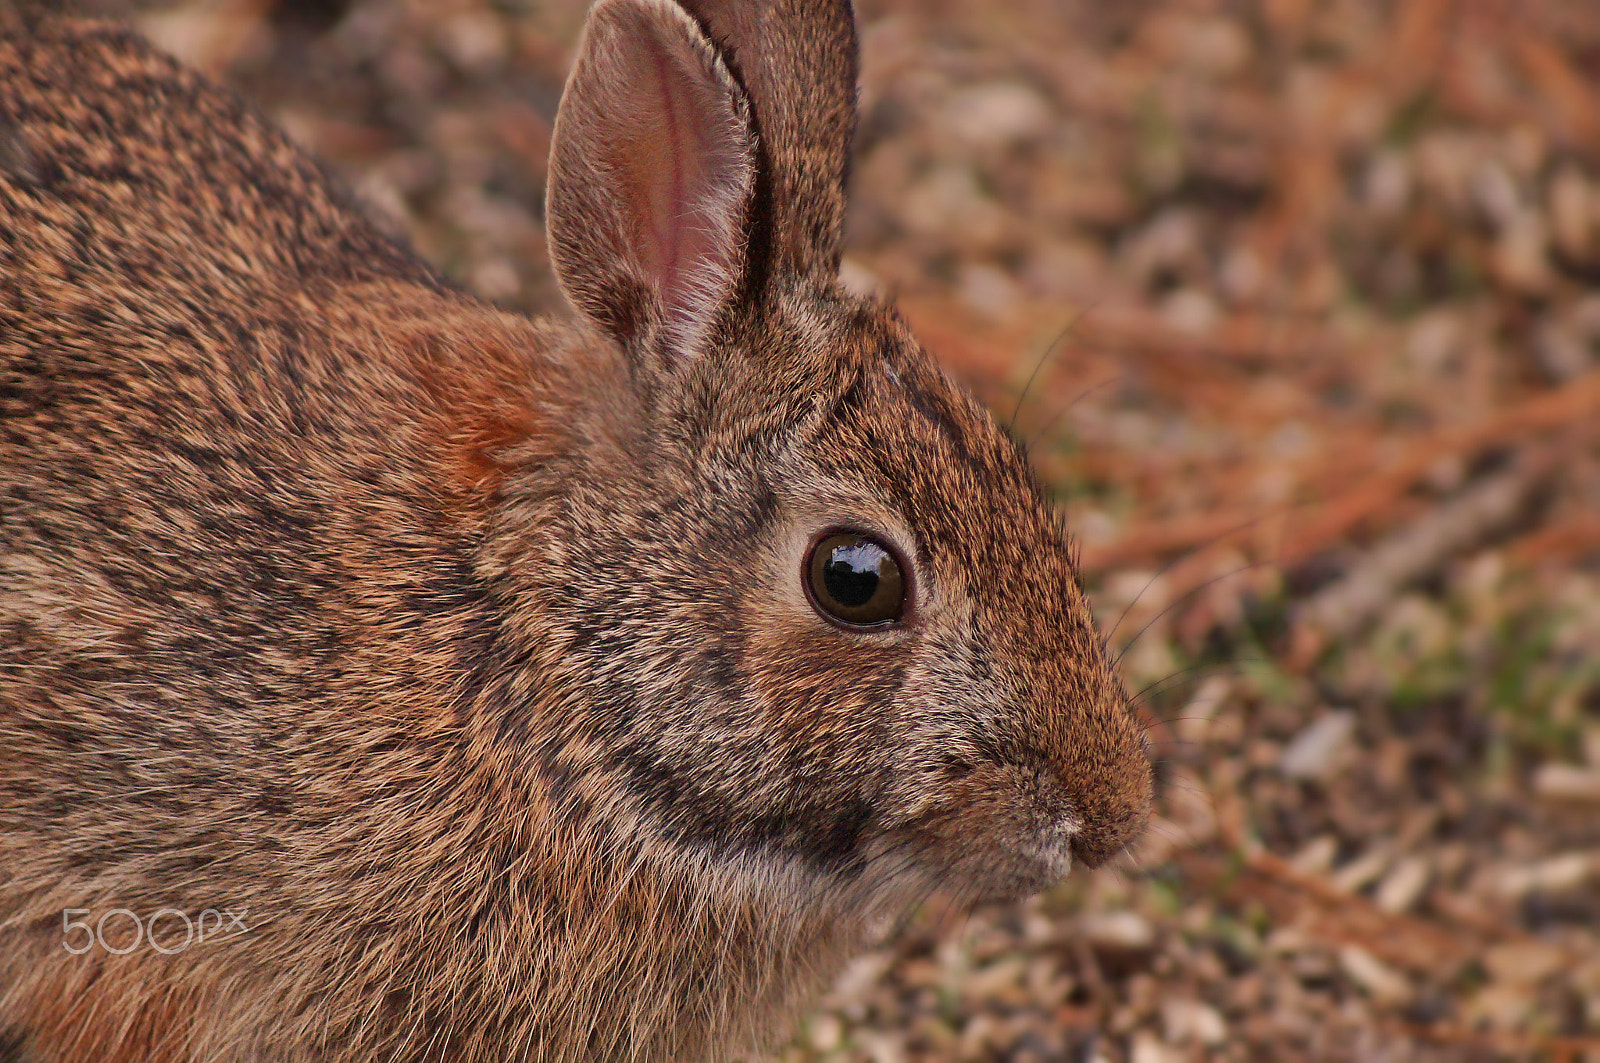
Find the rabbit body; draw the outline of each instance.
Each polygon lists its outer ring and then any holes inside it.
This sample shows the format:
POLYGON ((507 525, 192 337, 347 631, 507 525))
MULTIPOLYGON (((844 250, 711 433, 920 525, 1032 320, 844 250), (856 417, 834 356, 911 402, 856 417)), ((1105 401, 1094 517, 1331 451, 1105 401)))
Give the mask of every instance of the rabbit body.
POLYGON ((1149 801, 1149 764, 1079 587, 1065 535, 1013 443, 918 347, 891 308, 845 295, 834 282, 854 95, 854 39, 846 3, 601 0, 590 20, 556 128, 548 215, 554 261, 577 320, 541 323, 496 311, 454 290, 364 220, 299 150, 234 99, 111 25, 0 13, 0 1061, 720 1060, 760 1049, 875 928, 936 888, 974 899, 1022 896, 1118 851, 1140 827, 1149 801), (855 528, 895 547, 909 570, 903 617, 871 629, 831 624, 803 589, 807 549, 827 528, 855 528), (237 914, 230 932, 184 940, 179 919, 237 914), (69 949, 67 911, 100 928, 91 949, 69 949))

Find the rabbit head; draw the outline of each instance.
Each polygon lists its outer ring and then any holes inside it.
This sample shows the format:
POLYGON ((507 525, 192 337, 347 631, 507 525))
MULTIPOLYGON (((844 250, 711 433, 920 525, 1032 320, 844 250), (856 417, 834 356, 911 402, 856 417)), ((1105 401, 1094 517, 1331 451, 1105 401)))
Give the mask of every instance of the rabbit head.
POLYGON ((1093 867, 1118 852, 1143 824, 1151 791, 1143 740, 1093 622, 1065 532, 1013 440, 924 353, 892 307, 845 293, 837 282, 847 161, 855 114, 855 36, 847 2, 604 0, 592 12, 555 128, 547 216, 559 282, 584 319, 615 342, 586 348, 608 368, 583 412, 565 414, 575 441, 566 460, 509 474, 503 488, 510 528, 560 527, 540 557, 503 552, 546 617, 552 652, 579 697, 546 749, 545 770, 576 808, 625 792, 629 815, 674 853, 771 883, 866 883, 875 897, 942 886, 975 898, 1025 896, 1063 876, 1073 857, 1093 867))

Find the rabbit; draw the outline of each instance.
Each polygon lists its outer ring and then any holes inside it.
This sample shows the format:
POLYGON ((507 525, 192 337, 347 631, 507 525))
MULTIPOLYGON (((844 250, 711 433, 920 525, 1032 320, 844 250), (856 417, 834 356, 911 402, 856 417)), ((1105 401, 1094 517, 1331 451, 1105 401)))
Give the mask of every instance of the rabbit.
POLYGON ((1123 851, 1147 820, 1152 779, 1143 737, 1088 605, 1064 525, 1010 435, 924 352, 889 302, 848 294, 837 281, 858 57, 849 0, 601 0, 590 10, 554 128, 546 206, 551 258, 571 319, 538 321, 494 309, 454 288, 363 214, 317 165, 239 101, 111 23, 0 12, 0 1059, 6 1063, 729 1060, 768 1050, 846 962, 936 890, 966 903, 1022 898, 1123 851))

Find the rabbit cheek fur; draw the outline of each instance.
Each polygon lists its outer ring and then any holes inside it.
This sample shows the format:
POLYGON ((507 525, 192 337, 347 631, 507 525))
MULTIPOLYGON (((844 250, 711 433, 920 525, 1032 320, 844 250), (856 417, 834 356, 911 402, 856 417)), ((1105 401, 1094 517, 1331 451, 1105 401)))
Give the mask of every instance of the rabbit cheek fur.
POLYGON ((726 1059, 766 1042, 875 927, 938 887, 971 899, 1018 897, 1116 853, 1141 827, 1150 798, 1149 765, 1080 589, 1064 534, 1010 438, 921 351, 891 308, 845 296, 834 283, 854 101, 854 29, 845 3, 604 0, 592 11, 554 135, 548 219, 558 278, 580 315, 574 326, 526 322, 456 295, 342 204, 311 164, 231 99, 110 27, 0 15, 0 747, 0 1061, 726 1059), (878 631, 848 632, 820 619, 801 583, 812 542, 839 526, 891 543, 909 570, 905 621, 878 631), (167 952, 64 951, 62 910, 249 910, 250 931, 167 952))

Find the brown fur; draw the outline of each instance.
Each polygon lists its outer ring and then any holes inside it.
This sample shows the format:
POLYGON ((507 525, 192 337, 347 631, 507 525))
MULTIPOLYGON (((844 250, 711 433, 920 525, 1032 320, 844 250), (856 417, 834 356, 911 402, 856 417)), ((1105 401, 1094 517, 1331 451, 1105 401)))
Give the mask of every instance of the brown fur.
POLYGON ((110 26, 0 14, 0 890, 0 1058, 38 1063, 111 1060, 722 1060, 767 1042, 875 927, 938 887, 972 899, 1027 895, 1065 872, 1067 852, 1097 864, 1121 849, 1147 814, 1149 765, 1078 584, 1066 538, 1011 439, 921 351, 891 308, 847 297, 834 283, 853 102, 854 37, 843 3, 604 0, 593 14, 556 130, 548 211, 558 275, 584 320, 543 324, 501 314, 455 292, 351 210, 311 163, 234 99, 110 26), (896 543, 913 569, 908 619, 890 630, 850 634, 818 618, 799 581, 810 537, 842 524, 896 543), (63 909, 248 911, 248 934, 215 935, 175 954, 64 950, 63 909))

